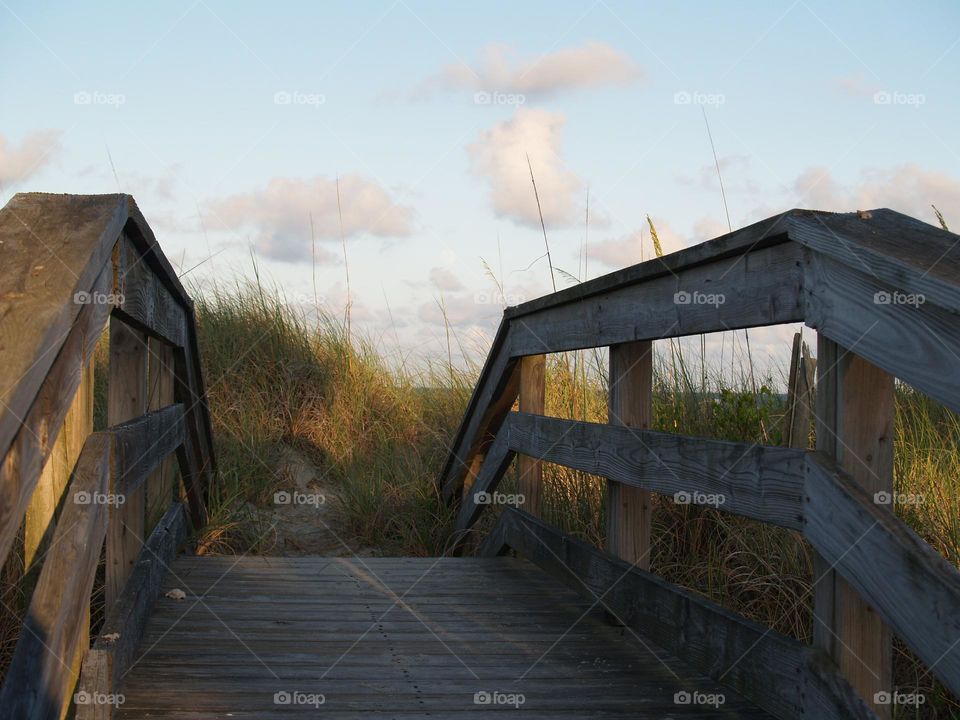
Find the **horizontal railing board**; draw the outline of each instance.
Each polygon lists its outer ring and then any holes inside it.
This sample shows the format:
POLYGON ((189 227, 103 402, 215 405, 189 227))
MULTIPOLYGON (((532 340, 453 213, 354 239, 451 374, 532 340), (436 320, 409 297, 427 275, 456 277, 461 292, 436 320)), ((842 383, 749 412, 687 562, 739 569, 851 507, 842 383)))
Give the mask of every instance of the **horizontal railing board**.
POLYGON ((503 512, 489 542, 481 548, 485 554, 499 554, 509 547, 552 574, 561 577, 590 598, 599 597, 598 605, 608 608, 630 627, 636 628, 662 648, 690 663, 712 678, 724 683, 780 718, 877 718, 822 652, 748 620, 705 599, 571 537, 521 510, 509 509, 503 512))
MULTIPOLYGON (((160 593, 162 580, 166 577, 177 548, 186 537, 186 522, 183 504, 175 502, 156 526, 139 554, 136 564, 119 599, 103 623, 98 637, 83 664, 77 692, 113 694, 120 688, 123 676, 136 660, 138 649, 152 608, 160 593), (104 639, 118 634, 118 639, 104 639)), ((89 704, 77 706, 77 720, 95 720, 111 708, 89 704)))
POLYGON ((79 502, 78 498, 110 494, 114 441, 109 433, 96 433, 89 436, 80 455, 67 492, 67 498, 28 610, 12 661, 5 677, 0 702, 5 717, 42 720, 59 718, 72 678, 71 663, 76 653, 83 619, 88 609, 97 566, 107 527, 108 505, 102 502, 79 502))
POLYGON ((960 243, 957 235, 909 216, 887 209, 876 209, 861 213, 813 213, 790 216, 787 221, 790 239, 855 270, 862 272, 882 283, 906 293, 923 294, 928 301, 955 313, 960 312, 960 243))
POLYGON ((626 286, 646 282, 654 278, 675 273, 707 263, 741 255, 750 250, 768 247, 786 242, 790 218, 804 210, 790 210, 781 214, 667 255, 621 269, 506 309, 505 316, 510 319, 527 315, 543 310, 605 294, 626 286))
POLYGON ((645 282, 511 319, 510 354, 517 356, 590 348, 640 340, 650 340, 750 327, 804 321, 802 248, 795 244, 783 243, 772 247, 754 250, 740 256, 720 260, 651 279, 645 282))
POLYGON ((888 505, 882 505, 823 456, 809 454, 806 465, 806 520, 804 535, 831 566, 848 581, 955 695, 960 696, 960 572, 928 545, 892 513, 888 505))
POLYGON ((898 291, 896 287, 881 283, 872 275, 828 257, 813 255, 807 268, 809 297, 807 324, 837 343, 853 351, 955 411, 960 412, 960 323, 956 314, 929 301, 916 304, 874 301, 877 293, 898 291))
POLYGON ((695 493, 713 496, 721 510, 796 530, 803 528, 805 454, 803 450, 685 436, 615 425, 593 423, 512 412, 508 419, 508 445, 511 450, 546 461, 666 495, 686 493, 693 503, 695 493))
POLYGON ((118 458, 117 457, 119 479, 116 492, 126 495, 133 494, 161 462, 184 443, 185 433, 184 408, 182 404, 173 404, 131 420, 111 427, 106 430, 116 435, 118 458))
MULTIPOLYGON (((0 563, 7 557, 27 509, 43 468, 57 439, 68 410, 80 385, 83 369, 91 361, 99 336, 111 309, 108 304, 90 303, 83 306, 47 373, 26 414, 18 419, 18 430, 12 443, 0 459, 0 492, 4 499, 0 504, 0 563)), ((112 273, 109 266, 103 269, 91 288, 91 292, 110 293, 112 286, 112 273)))

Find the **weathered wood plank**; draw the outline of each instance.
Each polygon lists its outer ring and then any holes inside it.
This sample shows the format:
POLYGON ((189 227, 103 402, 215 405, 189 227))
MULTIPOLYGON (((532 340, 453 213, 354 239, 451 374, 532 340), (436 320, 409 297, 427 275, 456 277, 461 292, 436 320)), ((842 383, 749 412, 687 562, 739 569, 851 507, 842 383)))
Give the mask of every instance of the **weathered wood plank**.
MULTIPOLYGON (((147 407, 147 387, 148 349, 146 336, 114 316, 110 322, 109 368, 107 420, 109 425, 114 426, 145 414, 147 407)), ((145 494, 141 486, 123 493, 122 503, 110 504, 110 520, 106 544, 106 565, 105 598, 107 613, 119 598, 135 563, 144 539, 144 510, 145 494)), ((126 436, 134 436, 134 430, 126 436)))
MULTIPOLYGON (((150 410, 158 410, 175 403, 174 390, 174 361, 173 348, 152 337, 149 342, 149 365, 148 369, 150 388, 148 405, 150 410)), ((150 532, 164 515, 171 501, 175 499, 175 491, 178 487, 175 458, 165 458, 150 477, 147 484, 147 502, 146 515, 147 528, 150 532)), ((184 427, 181 411, 180 425, 184 427)))
MULTIPOLYGON (((137 563, 121 596, 104 622, 97 640, 84 661, 78 692, 91 696, 116 694, 120 689, 121 679, 133 663, 145 630, 149 614, 161 590, 161 584, 178 547, 186 537, 186 521, 183 505, 178 502, 172 505, 151 534, 138 557, 137 563), (106 639, 115 635, 120 636, 115 640, 106 639)), ((106 720, 112 716, 113 706, 105 703, 77 705, 77 720, 106 720)))
MULTIPOLYGON (((631 627, 636 628, 661 647, 692 664, 711 677, 731 687, 779 718, 872 718, 876 717, 835 669, 823 653, 748 620, 660 578, 563 534, 540 520, 518 510, 509 509, 500 518, 506 545, 576 588, 582 588, 631 627)), ((489 545, 486 549, 497 554, 506 548, 489 545)))
POLYGON ((804 274, 801 265, 802 247, 792 244, 782 244, 654 278, 645 282, 511 319, 510 347, 512 355, 519 356, 596 347, 640 340, 649 340, 740 328, 804 321, 804 274))
POLYGON ((107 263, 126 216, 124 195, 79 196, 33 193, 16 194, 0 211, 0 365, 4 370, 0 383, 0 458, 5 456, 70 331, 94 290, 100 290, 95 281, 107 263))
POLYGON ((952 313, 960 313, 960 236, 903 214, 887 209, 875 209, 865 212, 837 213, 793 211, 785 222, 791 239, 874 279, 886 286, 907 294, 923 295, 927 301, 952 313))
POLYGON ((172 453, 183 444, 186 436, 183 404, 174 404, 111 427, 107 430, 116 435, 118 455, 118 474, 117 493, 126 496, 140 492, 149 475, 172 453))
POLYGON ((520 376, 519 362, 510 356, 508 323, 503 321, 499 327, 462 421, 438 481, 445 500, 450 503, 460 494, 464 478, 470 467, 474 456, 484 450, 498 431, 505 415, 509 412, 519 394, 520 376))
POLYGON ((883 284, 876 277, 828 257, 809 253, 806 264, 807 312, 806 324, 840 345, 849 349, 955 411, 960 411, 960 330, 954 312, 936 305, 930 299, 920 303, 919 298, 909 298, 895 286, 883 284))
MULTIPOLYGON (((71 401, 80 385, 83 368, 88 365, 110 311, 110 306, 105 303, 88 303, 83 305, 75 322, 48 372, 11 445, 0 461, 0 562, 6 559, 44 464, 59 433, 71 401)), ((113 279, 111 269, 103 268, 90 292, 106 295, 111 292, 113 279)))
POLYGON ((809 455, 806 464, 806 523, 804 534, 818 552, 878 613, 954 694, 960 695, 960 573, 893 514, 887 505, 877 504, 871 494, 838 468, 830 466, 828 460, 818 455, 809 455))
MULTIPOLYGON (((340 717, 351 712, 400 717, 426 710, 434 717, 460 719, 512 708, 475 705, 474 693, 486 690, 525 692, 522 713, 541 718, 601 718, 613 711, 627 717, 716 718, 716 708, 676 704, 675 695, 684 689, 724 693, 721 716, 767 719, 771 716, 637 636, 612 628, 575 593, 526 562, 512 559, 446 558, 375 558, 364 568, 360 561, 313 558, 263 558, 246 560, 242 571, 228 573, 217 587, 225 599, 211 608, 237 635, 212 620, 206 595, 202 605, 160 597, 145 642, 159 641, 125 678, 126 700, 117 717, 176 717, 179 713, 203 711, 212 714, 252 712, 267 718, 275 707, 274 694, 282 690, 304 690, 316 684, 327 700, 314 714, 340 717), (402 605, 387 619, 384 606, 371 604, 365 578, 389 574, 394 566, 410 579, 402 605), (300 598, 301 606, 279 617, 256 613, 247 587, 265 576, 301 578, 295 593, 278 581, 264 587, 260 607, 300 598), (333 565, 354 575, 357 582, 353 595, 339 586, 345 578, 333 565), (430 604, 441 585, 450 598, 445 604, 430 604), (337 583, 335 603, 330 602, 330 582, 337 583), (346 609, 353 613, 349 622, 341 620, 346 609), (367 611, 367 623, 358 613, 367 611)), ((189 587, 191 571, 229 559, 179 558, 171 569, 189 587)))
MULTIPOLYGON (((652 419, 653 377, 653 348, 651 340, 611 346, 609 350, 609 374, 608 423, 643 430, 649 429, 652 419)), ((608 552, 644 570, 649 570, 653 505, 650 490, 622 484, 608 477, 606 488, 606 547, 608 552)))
MULTIPOLYGON (((520 359, 520 375, 519 408, 520 412, 541 415, 545 412, 546 355, 532 355, 520 359)), ((542 491, 543 475, 541 461, 529 456, 520 456, 518 463, 519 476, 517 487, 522 499, 521 507, 526 511, 536 516, 540 516, 542 512, 542 491)))
POLYGON ((183 405, 186 427, 183 444, 177 451, 178 467, 183 480, 189 506, 191 523, 196 530, 206 525, 207 513, 206 489, 215 473, 213 461, 213 447, 206 444, 206 435, 204 429, 204 411, 205 395, 197 395, 203 391, 203 385, 196 380, 192 360, 185 349, 176 349, 174 353, 175 378, 174 393, 176 401, 183 405))
POLYGON ((88 437, 74 472, 69 491, 70 501, 65 506, 54 537, 53 546, 44 563, 0 697, 0 704, 6 717, 50 720, 58 718, 72 688, 73 676, 71 664, 80 641, 78 631, 89 608, 90 597, 107 523, 107 506, 92 499, 111 492, 111 469, 113 453, 113 438, 107 433, 96 433, 88 437))
POLYGON ((147 334, 164 340, 174 346, 184 346, 187 341, 185 308, 174 296, 161 278, 157 275, 129 237, 125 235, 119 240, 123 245, 123 264, 119 269, 119 302, 117 312, 125 322, 147 334))
POLYGON ((627 286, 648 282, 653 279, 683 271, 703 264, 740 256, 753 249, 762 249, 787 242, 788 221, 796 214, 810 211, 789 210, 781 214, 685 249, 610 273, 507 309, 504 316, 510 319, 520 317, 568 303, 599 296, 627 286))
POLYGON ((803 528, 804 451, 793 449, 691 437, 625 427, 514 413, 509 418, 509 446, 512 450, 581 471, 606 477, 623 484, 674 497, 675 501, 715 505, 725 511, 792 529, 803 528))
POLYGON ((24 531, 24 567, 29 570, 35 557, 42 554, 52 538, 55 528, 55 514, 62 501, 75 465, 88 435, 93 431, 93 400, 94 364, 90 363, 82 371, 82 379, 65 416, 61 430, 44 466, 26 512, 24 531))
POLYGON ((472 487, 471 492, 463 497, 458 515, 452 542, 454 550, 460 548, 467 539, 470 531, 482 511, 488 507, 492 496, 514 457, 513 451, 509 447, 508 440, 509 426, 503 424, 494 442, 487 451, 484 462, 472 487))
MULTIPOLYGON (((891 492, 893 487, 894 395, 893 377, 855 354, 842 348, 835 348, 834 382, 823 390, 832 390, 834 395, 823 400, 836 406, 831 416, 836 424, 832 427, 822 426, 823 431, 834 435, 832 446, 838 463, 867 493, 891 492)), ((816 621, 824 620, 831 639, 827 645, 845 676, 882 718, 891 717, 891 705, 872 703, 877 692, 892 692, 892 639, 889 629, 875 612, 829 564, 824 575, 815 577, 815 583, 832 589, 833 597, 825 598, 826 589, 822 591, 823 609, 815 609, 816 621), (832 616, 827 616, 827 608, 832 608, 832 616)))

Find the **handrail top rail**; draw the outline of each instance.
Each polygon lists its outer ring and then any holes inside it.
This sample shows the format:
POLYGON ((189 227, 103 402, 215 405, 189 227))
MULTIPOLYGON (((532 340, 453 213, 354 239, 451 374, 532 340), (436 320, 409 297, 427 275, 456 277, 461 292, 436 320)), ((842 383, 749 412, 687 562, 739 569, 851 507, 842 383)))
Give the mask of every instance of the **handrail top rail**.
POLYGON ((700 265, 786 242, 795 242, 834 257, 857 268, 875 258, 883 258, 910 271, 920 273, 931 281, 938 280, 950 286, 960 299, 960 250, 957 235, 888 208, 843 213, 795 208, 733 231, 666 255, 629 266, 505 309, 504 320, 520 317, 568 303, 581 300, 700 265))
MULTIPOLYGON (((16 194, 0 211, 0 336, 4 341, 0 343, 0 403, 0 458, 6 454, 22 419, 34 401, 49 370, 85 305, 77 300, 77 294, 88 293, 110 260, 116 241, 125 234, 143 256, 144 262, 188 314, 193 314, 194 303, 158 246, 155 236, 131 194, 82 195, 32 192, 16 194)), ((114 278, 113 287, 119 286, 121 278, 114 278)))

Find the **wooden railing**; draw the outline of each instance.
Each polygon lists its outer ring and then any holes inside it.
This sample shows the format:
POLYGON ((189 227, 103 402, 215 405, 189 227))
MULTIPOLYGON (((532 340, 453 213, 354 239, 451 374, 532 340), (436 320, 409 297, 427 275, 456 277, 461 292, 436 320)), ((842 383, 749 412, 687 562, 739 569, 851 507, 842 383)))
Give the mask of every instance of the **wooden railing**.
POLYGON ((454 543, 463 546, 515 455, 520 455, 519 482, 525 505, 505 510, 479 551, 493 555, 511 549, 573 581, 628 624, 637 627, 658 644, 782 718, 890 718, 892 629, 954 695, 960 695, 960 573, 874 497, 893 490, 894 377, 903 380, 956 412, 960 404, 960 237, 889 210, 840 214, 794 210, 689 249, 634 266, 507 310, 439 480, 446 500, 460 504, 454 543), (816 452, 652 432, 652 341, 656 339, 801 321, 817 331, 816 452), (816 552, 813 646, 779 634, 649 573, 652 494, 723 498, 718 509, 802 533, 816 552), (609 424, 597 424, 544 416, 544 353, 610 346, 609 424), (539 518, 540 462, 546 461, 607 478, 607 552, 562 534, 539 518), (700 304, 711 295, 723 302, 700 304))
POLYGON ((210 422, 199 359, 193 305, 131 197, 124 195, 89 196, 18 194, 0 211, 0 489, 0 560, 6 559, 16 543, 26 568, 39 567, 39 575, 0 697, 0 714, 13 718, 61 718, 76 699, 77 718, 110 717, 118 679, 130 665, 165 568, 187 531, 188 519, 196 529, 206 523, 206 493, 215 470, 210 422), (109 333, 106 430, 93 433, 94 351, 106 327, 109 333), (102 551, 105 555, 105 621, 90 648, 90 598, 102 551))

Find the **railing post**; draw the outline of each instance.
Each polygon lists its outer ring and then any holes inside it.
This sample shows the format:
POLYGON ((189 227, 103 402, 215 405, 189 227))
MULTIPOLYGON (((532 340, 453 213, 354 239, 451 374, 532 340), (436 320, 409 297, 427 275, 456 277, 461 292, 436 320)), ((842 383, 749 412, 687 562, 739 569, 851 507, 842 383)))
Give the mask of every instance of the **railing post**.
MULTIPOLYGON (((107 421, 111 426, 146 414, 148 401, 147 383, 148 365, 148 344, 145 334, 133 329, 115 317, 111 317, 109 325, 109 371, 107 421)), ((120 595, 137 559, 144 538, 145 488, 141 487, 123 499, 123 504, 111 504, 106 543, 106 572, 105 593, 106 609, 108 613, 120 595)))
MULTIPOLYGON (((821 335, 818 339, 817 376, 817 451, 831 457, 870 494, 892 491, 895 401, 893 376, 821 335)), ((892 691, 892 638, 889 628, 852 587, 818 555, 814 564, 814 644, 828 652, 836 661, 842 673, 883 719, 891 717, 891 705, 874 703, 875 693, 892 691)))
MULTIPOLYGON (((608 423, 648 430, 652 420, 652 385, 652 341, 639 341, 609 346, 609 378, 608 423)), ((608 480, 606 493, 607 547, 608 552, 644 570, 649 570, 652 514, 651 495, 649 491, 608 480)))
MULTIPOLYGON (((543 415, 545 409, 545 389, 546 355, 532 355, 521 357, 519 401, 519 412, 543 415)), ((538 517, 542 514, 542 463, 537 459, 521 455, 519 459, 520 478, 518 492, 524 496, 524 501, 520 507, 524 510, 538 517)))

